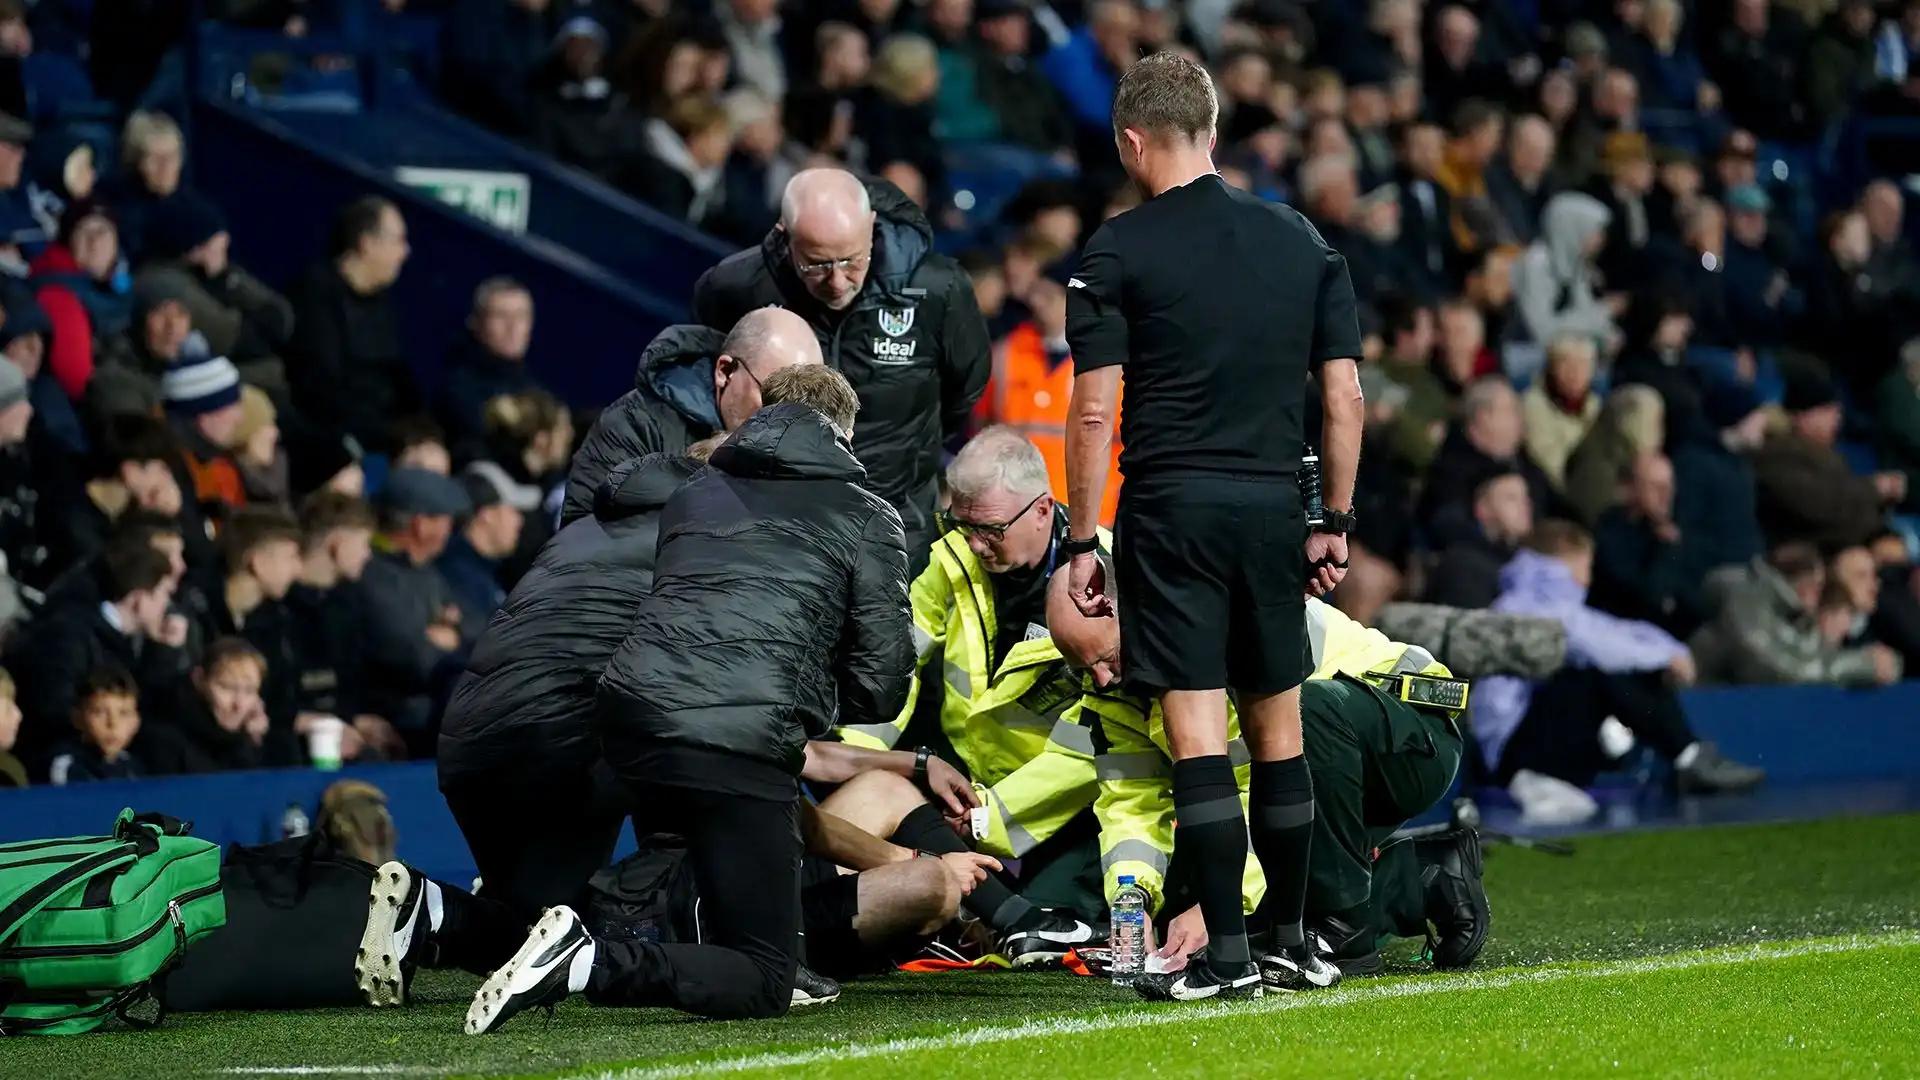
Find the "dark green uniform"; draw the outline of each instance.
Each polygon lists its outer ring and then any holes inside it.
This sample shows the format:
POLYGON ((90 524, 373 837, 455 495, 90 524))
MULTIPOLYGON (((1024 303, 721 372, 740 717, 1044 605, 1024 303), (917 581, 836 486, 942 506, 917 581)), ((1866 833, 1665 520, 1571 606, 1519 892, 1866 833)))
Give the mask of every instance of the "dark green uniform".
POLYGON ((1369 921, 1380 930, 1414 937, 1425 933, 1419 869, 1410 843, 1383 848, 1378 866, 1373 854, 1395 830, 1445 797, 1463 756, 1461 738, 1447 714, 1406 704, 1349 675, 1303 683, 1301 699, 1305 751, 1313 781, 1316 807, 1306 908, 1309 916, 1336 915, 1356 925, 1369 921))

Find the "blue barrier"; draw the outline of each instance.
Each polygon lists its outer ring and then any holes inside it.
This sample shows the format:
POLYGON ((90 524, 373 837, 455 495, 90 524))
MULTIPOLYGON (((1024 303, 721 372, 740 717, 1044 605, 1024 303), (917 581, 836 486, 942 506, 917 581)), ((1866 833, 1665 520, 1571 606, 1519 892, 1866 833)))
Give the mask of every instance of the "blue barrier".
MULTIPOLYGON (((277 839, 286 807, 297 802, 311 816, 326 785, 340 778, 362 779, 383 789, 401 832, 401 857, 437 878, 465 886, 474 874, 472 859, 438 791, 434 767, 426 763, 350 768, 335 774, 301 770, 238 773, 0 792, 0 843, 67 835, 90 835, 105 827, 121 807, 161 811, 196 822, 195 834, 222 844, 277 839)), ((1717 741, 1727 755, 1769 768, 1769 788, 1858 787, 1860 791, 1907 790, 1920 775, 1920 681, 1876 691, 1846 691, 1828 687, 1769 687, 1698 690, 1684 695, 1689 718, 1700 735, 1717 741)), ((1795 816, 1830 812, 1836 804, 1814 800, 1794 812, 1795 816)), ((632 836, 623 833, 620 852, 631 850, 632 836)), ((1882 801, 1856 805, 1906 807, 1882 801)))
POLYGON ((648 341, 682 314, 569 250, 536 236, 514 237, 392 179, 387 173, 318 145, 269 116, 221 101, 197 101, 190 133, 196 160, 228 163, 226 167, 197 169, 193 182, 223 207, 233 224, 234 259, 269 282, 286 285, 324 254, 334 212, 353 199, 375 193, 393 201, 407 218, 414 255, 396 286, 404 344, 423 385, 433 387, 444 352, 464 328, 476 284, 490 275, 509 274, 529 286, 539 313, 527 366, 556 393, 575 405, 601 406, 631 387, 635 362, 648 341))

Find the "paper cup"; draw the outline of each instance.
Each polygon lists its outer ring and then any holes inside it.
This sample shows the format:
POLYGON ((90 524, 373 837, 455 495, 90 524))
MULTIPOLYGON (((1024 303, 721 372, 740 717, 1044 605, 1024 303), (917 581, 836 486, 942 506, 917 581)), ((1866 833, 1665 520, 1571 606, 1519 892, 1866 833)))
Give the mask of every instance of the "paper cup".
POLYGON ((309 757, 314 768, 325 771, 333 771, 340 769, 342 740, 345 726, 343 721, 335 717, 323 717, 312 721, 307 734, 309 757))

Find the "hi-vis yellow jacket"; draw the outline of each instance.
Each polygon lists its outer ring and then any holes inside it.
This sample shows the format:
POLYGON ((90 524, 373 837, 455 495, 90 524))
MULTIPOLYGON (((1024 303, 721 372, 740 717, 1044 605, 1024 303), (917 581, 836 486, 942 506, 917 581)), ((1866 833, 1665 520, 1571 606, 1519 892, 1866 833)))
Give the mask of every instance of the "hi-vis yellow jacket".
MULTIPOLYGON (((989 813, 990 833, 976 845, 993 856, 1020 858, 1092 804, 1096 791, 1092 731, 1079 723, 1084 686, 1081 674, 1068 666, 1042 627, 1029 626, 1027 635, 990 671, 991 647, 999 632, 990 577, 959 532, 949 532, 934 543, 931 563, 910 588, 914 640, 919 667, 905 707, 893 723, 839 727, 838 734, 847 744, 891 750, 904 732, 923 690, 944 686, 940 715, 944 733, 963 761, 989 813)), ((1103 547, 1111 542, 1102 530, 1103 547)))
MULTIPOLYGON (((1118 877, 1131 874, 1149 897, 1151 909, 1157 912, 1163 900, 1164 879, 1173 850, 1175 817, 1170 754, 1160 707, 1151 701, 1090 689, 1084 707, 1098 718, 1103 746, 1095 761, 1100 789, 1094 805, 1101 829, 1102 865, 1108 899, 1119 893, 1118 877)), ((1309 679, 1329 679, 1338 674, 1405 673, 1450 677, 1450 671, 1423 648, 1395 642, 1317 599, 1307 599, 1308 636, 1314 667, 1309 679)), ((1249 791, 1250 753, 1241 738, 1236 712, 1229 706, 1230 753, 1245 806, 1249 791)), ((1266 885, 1258 860, 1249 854, 1243 888, 1243 907, 1251 913, 1263 897, 1266 885)))

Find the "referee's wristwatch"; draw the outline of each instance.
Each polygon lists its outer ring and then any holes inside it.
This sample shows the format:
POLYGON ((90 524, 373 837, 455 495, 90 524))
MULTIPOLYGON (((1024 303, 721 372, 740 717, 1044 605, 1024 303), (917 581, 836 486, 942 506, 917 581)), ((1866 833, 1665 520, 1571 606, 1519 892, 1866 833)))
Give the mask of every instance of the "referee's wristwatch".
POLYGON ((933 751, 928 747, 923 745, 916 748, 915 753, 913 780, 916 785, 924 789, 927 785, 929 758, 933 757, 933 751))
POLYGON ((1357 518, 1353 512, 1324 509, 1323 520, 1312 526, 1312 531, 1327 534, 1345 535, 1353 531, 1357 524, 1357 518))
POLYGON ((1070 539, 1060 544, 1059 548, 1060 553, 1070 558, 1096 553, 1099 549, 1099 538, 1097 534, 1088 538, 1076 540, 1070 539))

